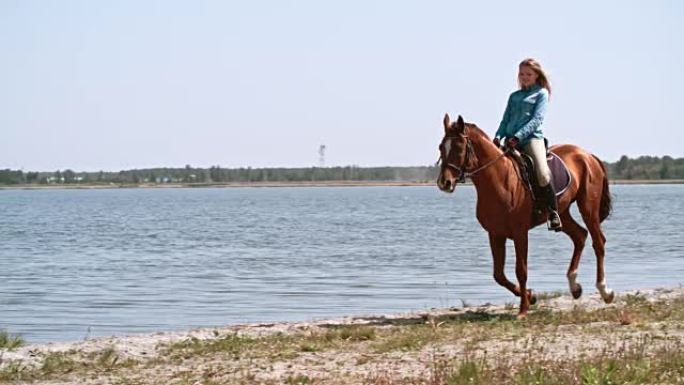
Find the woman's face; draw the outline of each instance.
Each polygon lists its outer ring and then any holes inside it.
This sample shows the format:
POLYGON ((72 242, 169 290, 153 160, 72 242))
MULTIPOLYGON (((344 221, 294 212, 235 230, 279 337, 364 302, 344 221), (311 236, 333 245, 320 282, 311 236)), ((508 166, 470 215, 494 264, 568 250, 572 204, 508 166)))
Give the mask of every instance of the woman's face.
POLYGON ((523 88, 528 88, 536 83, 538 75, 531 67, 527 66, 520 66, 518 75, 519 81, 523 88))

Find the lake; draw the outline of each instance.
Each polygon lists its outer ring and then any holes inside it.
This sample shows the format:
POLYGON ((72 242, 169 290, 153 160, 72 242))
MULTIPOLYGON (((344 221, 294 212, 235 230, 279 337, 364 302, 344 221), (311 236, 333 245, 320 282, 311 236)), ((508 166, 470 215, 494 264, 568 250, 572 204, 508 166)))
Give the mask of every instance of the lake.
MULTIPOLYGON (((341 187, 46 190, 0 190, 0 328, 22 336, 29 342, 80 340, 90 337, 267 321, 302 321, 322 318, 416 310, 489 302, 500 303, 518 300, 494 282, 487 236, 475 219, 475 189, 471 186, 459 186, 453 195, 444 194, 435 187, 341 187)), ((684 281, 684 185, 613 185, 614 213, 603 225, 607 239, 605 263, 608 285, 617 290, 677 286, 684 281)), ((572 251, 572 241, 563 233, 551 233, 540 227, 531 231, 528 286, 538 291, 567 291, 566 271, 572 251)), ((586 294, 595 293, 595 257, 588 241, 578 275, 586 294)), ((507 273, 514 280, 513 243, 509 241, 507 273)))

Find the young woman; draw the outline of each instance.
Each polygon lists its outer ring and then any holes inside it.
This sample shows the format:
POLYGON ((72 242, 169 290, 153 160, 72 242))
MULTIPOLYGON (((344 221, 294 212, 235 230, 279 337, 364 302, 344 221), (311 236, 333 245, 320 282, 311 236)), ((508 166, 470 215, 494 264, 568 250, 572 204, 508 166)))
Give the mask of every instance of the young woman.
POLYGON ((519 64, 518 81, 520 89, 510 95, 503 117, 494 139, 494 143, 499 147, 503 138, 506 146, 519 149, 530 155, 534 161, 537 179, 549 209, 549 221, 548 226, 550 230, 560 230, 562 225, 558 213, 556 197, 551 182, 551 174, 546 161, 546 151, 542 129, 542 125, 547 108, 551 88, 546 74, 539 63, 534 59, 529 58, 524 60, 519 64))

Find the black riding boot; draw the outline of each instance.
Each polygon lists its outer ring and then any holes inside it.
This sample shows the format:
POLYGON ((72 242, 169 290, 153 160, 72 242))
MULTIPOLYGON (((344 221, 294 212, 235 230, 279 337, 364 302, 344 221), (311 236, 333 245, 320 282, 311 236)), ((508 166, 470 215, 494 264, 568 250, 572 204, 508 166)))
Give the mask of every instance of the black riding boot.
POLYGON ((562 231, 562 226, 558 211, 557 201, 555 192, 553 187, 551 183, 546 186, 542 187, 547 205, 549 213, 547 225, 549 230, 558 231, 562 231))

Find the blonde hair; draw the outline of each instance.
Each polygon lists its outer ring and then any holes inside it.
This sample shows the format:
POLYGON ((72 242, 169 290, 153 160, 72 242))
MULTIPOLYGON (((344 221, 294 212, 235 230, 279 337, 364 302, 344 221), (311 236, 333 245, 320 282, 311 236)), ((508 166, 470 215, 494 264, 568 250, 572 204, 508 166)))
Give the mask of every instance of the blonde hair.
MULTIPOLYGON (((525 66, 531 68, 538 76, 536 82, 538 85, 544 88, 551 94, 551 88, 549 80, 547 75, 539 62, 532 58, 527 58, 522 61, 519 65, 519 67, 525 66)), ((519 85, 522 89, 522 86, 519 81, 519 85)))

